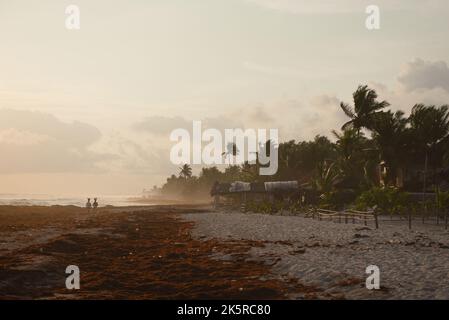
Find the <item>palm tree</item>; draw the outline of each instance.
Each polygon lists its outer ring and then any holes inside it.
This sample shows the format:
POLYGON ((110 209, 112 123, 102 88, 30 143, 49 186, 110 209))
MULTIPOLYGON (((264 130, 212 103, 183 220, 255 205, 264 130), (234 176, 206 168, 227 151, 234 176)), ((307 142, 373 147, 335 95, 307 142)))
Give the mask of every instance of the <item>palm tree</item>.
POLYGON ((422 104, 418 104, 413 107, 409 119, 414 143, 417 149, 425 154, 424 165, 423 192, 426 192, 426 178, 429 158, 434 171, 438 165, 440 165, 445 151, 446 151, 444 147, 449 139, 449 107, 445 105, 440 107, 430 106, 426 106, 422 104))
POLYGON ((372 129, 372 123, 374 115, 380 110, 384 108, 389 106, 389 103, 385 101, 377 102, 377 93, 373 90, 368 88, 368 86, 362 86, 360 85, 353 95, 354 104, 354 108, 343 102, 341 102, 340 106, 344 112, 351 120, 345 123, 342 127, 343 130, 347 129, 352 128, 356 129, 359 134, 360 129, 364 127, 368 129, 372 129))
POLYGON ((408 133, 407 126, 408 120, 404 118, 404 114, 401 110, 394 113, 388 111, 377 113, 373 120, 372 128, 373 132, 372 137, 376 145, 381 160, 385 162, 387 169, 387 173, 386 180, 387 184, 392 183, 396 186, 397 178, 401 175, 404 162, 406 161, 408 148, 407 149, 408 133))
POLYGON ((360 184, 368 182, 366 173, 369 158, 367 153, 365 152, 369 146, 369 141, 364 137, 363 133, 360 133, 357 129, 354 128, 350 129, 346 129, 341 133, 339 133, 334 130, 332 132, 337 139, 336 143, 336 147, 338 154, 337 164, 342 174, 344 185, 354 187, 359 186, 360 184))
MULTIPOLYGON (((232 157, 235 158, 239 153, 240 152, 237 147, 236 143, 232 142, 229 142, 226 146, 226 152, 225 150, 222 154, 226 159, 226 156, 229 160, 231 156, 232 157)), ((230 160, 229 161, 230 166, 232 164, 230 160)))
POLYGON ((192 177, 192 169, 188 164, 184 164, 183 166, 179 168, 180 172, 179 171, 179 176, 186 179, 192 177))
POLYGON ((317 164, 316 171, 312 181, 314 188, 322 194, 325 194, 333 190, 334 185, 341 177, 341 173, 337 166, 337 163, 333 162, 322 161, 317 164))

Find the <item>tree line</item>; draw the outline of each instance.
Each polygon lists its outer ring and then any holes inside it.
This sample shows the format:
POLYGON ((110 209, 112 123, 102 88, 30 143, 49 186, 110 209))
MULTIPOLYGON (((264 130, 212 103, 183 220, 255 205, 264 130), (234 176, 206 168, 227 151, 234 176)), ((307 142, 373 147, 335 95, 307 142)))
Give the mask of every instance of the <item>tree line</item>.
MULTIPOLYGON (((387 101, 379 101, 376 91, 362 84, 353 94, 353 105, 341 102, 340 107, 349 120, 338 130, 330 131, 334 139, 334 143, 327 136, 318 135, 311 141, 292 141, 283 142, 278 144, 279 164, 277 173, 272 176, 259 176, 259 163, 236 165, 231 165, 221 171, 216 167, 203 167, 197 177, 192 174, 192 168, 187 164, 179 168, 179 173, 168 178, 161 191, 166 195, 187 196, 207 196, 214 181, 225 182, 239 181, 256 182, 287 180, 297 180, 302 185, 312 189, 321 194, 323 198, 341 192, 349 193, 354 197, 374 188, 391 188, 413 192, 433 192, 437 189, 446 188, 445 169, 449 163, 449 107, 445 105, 441 106, 419 104, 413 105, 409 117, 402 111, 392 111, 387 101)), ((227 147, 234 157, 238 151, 235 147, 227 147)), ((260 146, 262 153, 268 145, 260 146)))

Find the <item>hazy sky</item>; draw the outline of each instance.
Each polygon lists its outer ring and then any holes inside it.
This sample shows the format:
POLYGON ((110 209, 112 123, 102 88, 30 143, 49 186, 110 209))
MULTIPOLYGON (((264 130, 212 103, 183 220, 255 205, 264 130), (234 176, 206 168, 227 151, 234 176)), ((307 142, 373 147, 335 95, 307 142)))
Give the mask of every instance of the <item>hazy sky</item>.
POLYGON ((377 1, 283 0, 94 0, 84 1, 38 0, 0 0, 0 193, 132 194, 162 181, 177 168, 168 162, 170 143, 168 133, 174 128, 191 125, 191 120, 203 120, 210 127, 280 128, 280 139, 309 139, 318 134, 329 134, 331 129, 339 128, 345 119, 338 106, 340 100, 351 102, 351 94, 359 84, 369 84, 396 109, 410 110, 414 103, 449 104, 449 19, 449 2, 445 0, 381 0, 377 1), (78 5, 81 11, 81 30, 70 31, 65 28, 65 8, 70 4, 78 5), (371 31, 365 28, 366 5, 377 4, 381 11, 381 30, 371 31))

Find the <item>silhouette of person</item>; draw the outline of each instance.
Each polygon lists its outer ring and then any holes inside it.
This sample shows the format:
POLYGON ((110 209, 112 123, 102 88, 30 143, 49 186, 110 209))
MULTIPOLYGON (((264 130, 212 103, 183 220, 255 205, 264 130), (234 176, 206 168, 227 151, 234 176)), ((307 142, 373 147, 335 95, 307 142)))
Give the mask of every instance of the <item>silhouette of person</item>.
POLYGON ((99 204, 98 205, 97 198, 94 198, 93 207, 94 210, 97 209, 99 204))
POLYGON ((92 207, 91 201, 90 203, 90 198, 87 199, 86 208, 88 209, 88 213, 91 209, 92 207))

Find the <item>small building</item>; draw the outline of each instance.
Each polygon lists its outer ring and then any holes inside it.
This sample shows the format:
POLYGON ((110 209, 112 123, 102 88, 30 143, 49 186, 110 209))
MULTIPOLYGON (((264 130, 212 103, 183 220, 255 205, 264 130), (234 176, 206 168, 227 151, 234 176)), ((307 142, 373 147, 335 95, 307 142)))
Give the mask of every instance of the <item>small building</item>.
POLYGON ((252 183, 236 181, 231 183, 220 183, 216 182, 211 189, 211 194, 214 198, 214 205, 240 205, 249 201, 257 202, 270 201, 268 202, 281 201, 296 201, 300 199, 300 189, 297 181, 279 181, 260 183, 258 182, 252 183))

